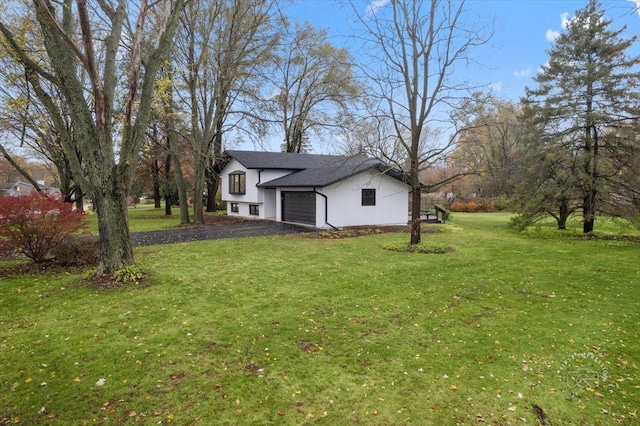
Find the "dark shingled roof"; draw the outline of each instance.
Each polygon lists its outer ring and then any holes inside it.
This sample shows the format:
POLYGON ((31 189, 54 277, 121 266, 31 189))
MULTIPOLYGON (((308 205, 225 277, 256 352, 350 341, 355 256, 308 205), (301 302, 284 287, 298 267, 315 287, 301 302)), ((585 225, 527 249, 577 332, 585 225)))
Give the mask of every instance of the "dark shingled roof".
POLYGON ((261 183, 257 186, 265 188, 286 187, 324 187, 367 170, 376 169, 406 183, 406 177, 401 172, 391 169, 379 160, 362 156, 341 156, 306 154, 269 152, 242 151, 230 150, 224 152, 227 159, 234 158, 248 169, 270 169, 295 170, 291 174, 266 182, 261 183))

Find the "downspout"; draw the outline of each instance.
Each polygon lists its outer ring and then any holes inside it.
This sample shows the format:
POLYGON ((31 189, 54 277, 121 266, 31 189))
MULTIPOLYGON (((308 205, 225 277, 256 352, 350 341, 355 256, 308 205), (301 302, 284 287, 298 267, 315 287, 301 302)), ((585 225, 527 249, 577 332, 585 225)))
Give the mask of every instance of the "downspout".
POLYGON ((326 195, 321 193, 316 190, 316 187, 314 187, 313 190, 314 193, 321 196, 325 199, 325 223, 335 230, 337 230, 339 229, 332 225, 328 222, 328 199, 326 195))
MULTIPOLYGON (((258 181, 255 186, 256 186, 258 193, 258 200, 260 200, 260 188, 258 188, 258 186, 261 182, 261 174, 264 170, 265 169, 261 169, 259 170, 258 171, 258 181)), ((262 199, 263 201, 262 205, 264 206, 266 197, 263 195, 262 199)), ((262 214, 264 214, 266 218, 266 213, 263 210, 262 214)))

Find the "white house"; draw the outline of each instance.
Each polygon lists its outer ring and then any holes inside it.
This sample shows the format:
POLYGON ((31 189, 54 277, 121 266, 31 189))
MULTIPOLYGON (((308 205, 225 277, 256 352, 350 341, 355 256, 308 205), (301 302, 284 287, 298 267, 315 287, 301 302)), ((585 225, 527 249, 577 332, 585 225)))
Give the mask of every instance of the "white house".
MULTIPOLYGON (((35 193, 36 191, 33 185, 30 183, 19 181, 5 184, 0 184, 0 196, 22 196, 31 195, 35 193)), ((60 196, 60 190, 56 188, 45 186, 43 181, 38 181, 40 188, 45 194, 49 195, 60 196)))
POLYGON ((405 175, 377 160, 361 156, 355 157, 286 153, 242 151, 226 151, 221 166, 222 199, 227 202, 227 214, 305 224, 320 228, 337 228, 368 225, 407 225, 409 189, 405 175))

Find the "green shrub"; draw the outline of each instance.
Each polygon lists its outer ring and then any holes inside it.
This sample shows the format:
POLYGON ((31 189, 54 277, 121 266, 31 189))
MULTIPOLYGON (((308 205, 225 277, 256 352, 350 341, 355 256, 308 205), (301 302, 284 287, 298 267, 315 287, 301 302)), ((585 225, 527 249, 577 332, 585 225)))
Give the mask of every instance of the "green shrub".
POLYGON ((116 282, 125 283, 137 283, 141 280, 145 278, 146 274, 136 265, 132 264, 133 265, 126 265, 118 269, 114 274, 114 278, 116 282))
POLYGON ((495 210, 501 212, 508 211, 512 208, 512 203, 510 199, 503 195, 493 198, 493 204, 495 208, 495 210))

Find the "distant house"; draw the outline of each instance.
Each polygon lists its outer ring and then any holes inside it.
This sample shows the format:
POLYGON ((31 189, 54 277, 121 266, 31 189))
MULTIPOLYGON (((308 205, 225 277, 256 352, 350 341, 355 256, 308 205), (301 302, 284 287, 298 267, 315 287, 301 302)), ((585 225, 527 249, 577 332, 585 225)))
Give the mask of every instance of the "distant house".
MULTIPOLYGON (((34 186, 30 183, 19 181, 15 182, 6 184, 0 184, 0 196, 23 196, 30 195, 36 192, 34 186)), ((46 186, 38 181, 41 191, 49 195, 60 195, 60 190, 57 188, 46 186)))
POLYGON ((227 202, 227 214, 305 224, 320 228, 337 228, 368 225, 407 225, 409 187, 403 174, 378 160, 361 156, 356 157, 271 152, 237 151, 225 151, 221 165, 222 199, 227 202))

